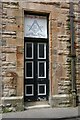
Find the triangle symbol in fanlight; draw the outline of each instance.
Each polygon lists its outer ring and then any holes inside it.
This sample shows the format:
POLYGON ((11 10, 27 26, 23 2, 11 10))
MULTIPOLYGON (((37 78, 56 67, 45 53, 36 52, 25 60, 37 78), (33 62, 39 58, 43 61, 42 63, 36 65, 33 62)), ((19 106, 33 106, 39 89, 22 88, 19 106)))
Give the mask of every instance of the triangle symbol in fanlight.
POLYGON ((34 20, 34 21, 31 26, 30 25, 29 31, 33 31, 35 34, 40 31, 41 32, 42 32, 41 25, 40 27, 37 21, 38 20, 34 20))

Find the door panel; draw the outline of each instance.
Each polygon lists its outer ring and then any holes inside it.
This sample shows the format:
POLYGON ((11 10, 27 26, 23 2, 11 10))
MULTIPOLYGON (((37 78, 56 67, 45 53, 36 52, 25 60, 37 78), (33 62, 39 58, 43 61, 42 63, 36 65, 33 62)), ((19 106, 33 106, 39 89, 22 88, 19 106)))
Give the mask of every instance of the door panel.
POLYGON ((44 61, 38 61, 38 78, 46 78, 46 62, 44 61))
POLYGON ((25 97, 24 95, 25 101, 34 101, 42 99, 46 98, 45 99, 49 98, 48 97, 49 91, 49 87, 48 72, 48 55, 47 51, 48 47, 48 43, 46 42, 42 43, 44 42, 37 41, 39 42, 33 42, 35 41, 31 42, 32 41, 28 42, 25 41, 25 74, 24 87, 25 85, 24 89, 25 97))
POLYGON ((33 78, 33 62, 31 61, 26 61, 25 64, 25 72, 26 78, 33 78))
POLYGON ((33 90, 34 90, 33 84, 27 84, 29 85, 25 85, 25 95, 28 96, 33 96, 34 94, 33 90))
POLYGON ((46 59, 46 43, 39 43, 38 46, 38 59, 46 59))
POLYGON ((33 59, 33 43, 25 43, 25 58, 28 59, 33 59))
POLYGON ((38 84, 38 95, 46 95, 46 84, 38 84))

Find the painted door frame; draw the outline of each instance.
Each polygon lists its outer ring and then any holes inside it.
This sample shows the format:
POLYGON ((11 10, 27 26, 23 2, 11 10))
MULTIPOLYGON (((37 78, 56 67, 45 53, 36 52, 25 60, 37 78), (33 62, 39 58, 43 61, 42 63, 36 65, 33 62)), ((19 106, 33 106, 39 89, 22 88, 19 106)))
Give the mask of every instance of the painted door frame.
MULTIPOLYGON (((50 81, 49 80, 49 18, 49 14, 45 14, 44 12, 44 14, 40 13, 34 13, 30 12, 32 13, 28 12, 24 12, 24 16, 25 18, 25 14, 38 15, 43 16, 47 16, 47 40, 46 38, 48 45, 47 43, 48 47, 48 69, 47 67, 48 71, 48 80, 49 82, 47 83, 49 84, 50 81)), ((49 97, 50 90, 49 92, 50 88, 49 88, 48 93, 48 99, 49 97)), ((25 96, 25 86, 24 87, 24 96, 25 96)), ((40 40, 43 42, 43 41, 42 37, 40 40)), ((50 85, 47 86, 51 87, 50 86, 50 85)), ((25 57, 25 55, 23 56, 25 57)), ((23 84, 25 85, 25 83, 23 84)), ((39 38, 38 37, 38 39, 39 39, 39 38)), ((25 45, 25 42, 24 43, 25 45)), ((25 59, 26 58, 24 58, 24 59, 25 59)), ((24 76, 25 78, 25 75, 24 76)), ((25 98, 25 97, 24 97, 24 98, 25 98)))

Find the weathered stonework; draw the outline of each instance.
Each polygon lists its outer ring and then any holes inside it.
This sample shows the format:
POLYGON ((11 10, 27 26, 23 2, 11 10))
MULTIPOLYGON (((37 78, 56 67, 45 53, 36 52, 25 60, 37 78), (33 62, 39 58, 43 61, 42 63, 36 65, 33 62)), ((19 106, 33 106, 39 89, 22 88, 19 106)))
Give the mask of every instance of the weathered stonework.
MULTIPOLYGON (((35 1, 34 0, 30 1, 28 0, 26 3, 26 0, 22 1, 14 1, 10 2, 8 1, 6 2, 3 0, 2 5, 0 3, 0 21, 1 21, 0 25, 0 29, 2 29, 2 36, 0 32, 0 52, 1 50, 0 57, 0 61, 2 61, 0 67, 2 68, 1 72, 2 84, 2 100, 4 105, 9 104, 13 104, 9 107, 13 107, 14 101, 17 103, 15 99, 19 97, 21 97, 20 102, 23 108, 24 88, 24 10, 27 11, 32 11, 33 13, 37 12, 38 13, 49 13, 49 73, 50 89, 49 93, 50 101, 51 106, 55 107, 58 106, 58 107, 65 106, 72 106, 72 91, 71 70, 71 50, 70 21, 69 15, 70 7, 70 3, 68 2, 55 2, 55 0, 49 1, 51 0, 48 0, 44 2, 42 0, 33 2, 35 1), (3 101, 3 97, 8 99, 6 104, 5 98, 3 101), (13 95, 13 99, 12 101, 12 97, 13 95), (11 97, 11 102, 10 100, 11 97)), ((76 80, 77 98, 78 96, 77 105, 79 105, 80 103, 80 49, 80 21, 80 17, 79 19, 80 13, 80 4, 76 2, 74 2, 74 13, 75 19, 74 17, 75 37, 75 46, 74 46, 76 50, 76 80)), ((15 111, 14 108, 13 111, 15 111)))
MULTIPOLYGON (((3 59, 1 51, 1 47, 2 43, 1 39, 2 35, 2 3, 0 1, 0 105, 1 103, 2 90, 2 81, 1 83, 2 79, 2 75, 1 77, 2 69, 1 71, 2 63, 2 59, 3 59)), ((0 106, 0 111, 2 111, 2 108, 0 106)))

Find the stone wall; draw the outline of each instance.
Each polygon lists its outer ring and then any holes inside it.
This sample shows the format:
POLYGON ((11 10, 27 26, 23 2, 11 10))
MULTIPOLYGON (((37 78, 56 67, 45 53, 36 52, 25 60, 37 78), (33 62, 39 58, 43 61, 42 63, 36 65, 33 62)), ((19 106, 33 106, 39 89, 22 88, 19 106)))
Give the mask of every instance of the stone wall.
MULTIPOLYGON (((2 17, 0 17, 1 21, 0 27, 2 30, 2 36, 0 33, 1 38, 0 42, 1 48, 0 46, 1 52, 0 56, 1 54, 0 60, 2 61, 2 65, 0 65, 2 69, 1 73, 0 78, 2 78, 2 95, 3 99, 5 96, 6 100, 1 99, 5 101, 7 100, 7 104, 8 104, 8 98, 13 98, 13 102, 15 98, 18 99, 18 97, 22 96, 21 98, 25 97, 24 96, 24 47, 24 10, 28 11, 37 12, 37 13, 41 12, 48 13, 50 14, 49 19, 49 51, 50 55, 49 60, 49 70, 50 90, 50 97, 52 106, 71 106, 72 104, 72 98, 71 94, 72 94, 71 68, 71 60, 70 53, 71 55, 70 48, 71 44, 70 27, 70 22, 69 13, 70 3, 68 2, 56 2, 48 0, 44 2, 40 0, 40 2, 35 1, 32 2, 28 0, 27 2, 23 1, 19 1, 9 2, 2 1, 4 2, 0 4, 0 9, 2 17)), ((76 84, 77 94, 79 97, 80 93, 80 44, 80 32, 79 28, 80 28, 79 8, 80 4, 76 2, 74 4, 74 13, 75 17, 74 19, 75 39, 76 59, 76 84)), ((11 103, 9 99, 9 103, 13 104, 11 103)), ((6 102, 4 102, 2 103, 6 104, 6 102)), ((23 105, 23 101, 22 99, 22 103, 23 105)))
MULTIPOLYGON (((68 96, 69 97, 64 97, 64 95, 68 95, 70 94, 71 87, 70 74, 71 69, 70 66, 70 56, 69 58, 70 52, 70 47, 69 49, 70 41, 70 30, 68 28, 68 24, 69 8, 69 3, 65 3, 63 2, 58 6, 56 6, 57 10, 58 11, 55 11, 57 15, 55 20, 55 22, 53 18, 53 27, 52 33, 53 33, 52 45, 53 51, 52 49, 53 53, 52 55, 53 57, 52 64, 53 68, 52 66, 53 73, 52 75, 53 85, 53 95, 52 100, 54 104, 53 105, 53 106, 57 106, 57 103, 59 107, 60 106, 63 104, 65 106, 69 106, 71 104, 70 97, 68 96), (55 23, 56 26, 54 26, 55 23), (56 103, 54 102, 55 100, 56 102, 56 103), (56 32, 55 30, 56 27, 56 32), (58 95, 57 97, 55 96, 58 95)), ((55 18, 55 14, 53 13, 54 18, 55 18)))
POLYGON ((76 15, 75 20, 75 36, 76 50, 76 85, 78 97, 79 106, 80 104, 80 1, 78 5, 78 6, 75 7, 75 12, 76 14, 75 17, 76 15))
POLYGON ((8 102, 5 101, 9 101, 10 107, 9 109, 13 108, 14 111, 13 104, 11 104, 15 102, 11 102, 15 100, 16 101, 15 103, 16 106, 20 106, 21 105, 21 101, 22 99, 22 103, 23 101, 23 97, 20 96, 23 96, 23 67, 25 67, 21 64, 23 64, 22 58, 23 60, 23 56, 21 50, 22 52, 22 45, 23 47, 22 40, 22 39, 18 37, 20 37, 19 32, 20 32, 19 29, 19 25, 18 27, 19 21, 18 23, 19 17, 18 18, 19 8, 19 3, 17 2, 3 2, 2 5, 2 36, 1 43, 2 47, 1 49, 2 53, 1 58, 2 62, 2 104, 5 104, 1 107, 7 106, 8 102), (20 101, 20 105, 19 102, 19 98, 17 97, 21 97, 22 98, 20 101), (13 98, 13 100, 11 99, 9 99, 9 97, 13 98), (4 96, 5 98, 5 100, 3 100, 4 96), (16 97, 16 100, 15 99, 16 97))
POLYGON ((1 96, 9 97, 7 96, 11 96, 11 92, 10 91, 14 92, 12 94, 16 95, 16 85, 15 87, 17 80, 16 65, 17 62, 15 61, 17 61, 16 56, 17 49, 16 40, 16 35, 17 37, 16 32, 17 32, 15 27, 17 27, 16 22, 16 17, 13 13, 15 9, 19 9, 18 8, 17 4, 5 2, 4 4, 3 2, 3 7, 2 11, 3 9, 2 13, 3 11, 2 16, 2 42, 1 40, 2 44, 2 58, 3 56, 2 63, 2 77, 3 75, 2 79, 3 95, 1 96))
MULTIPOLYGON (((57 27, 55 28, 59 30, 58 31, 56 34, 56 45, 53 39, 53 51, 57 51, 55 52, 57 53, 53 52, 53 91, 56 92, 52 94, 56 94, 55 93, 59 95, 59 97, 62 96, 62 101, 59 101, 58 99, 58 103, 56 103, 57 104, 61 106, 61 104, 69 106, 70 105, 71 107, 72 103, 72 98, 71 96, 72 92, 72 88, 71 71, 71 44, 70 27, 70 22, 69 11, 69 7, 70 3, 67 3, 61 2, 60 7, 60 11, 58 17, 56 21, 57 27), (64 100, 63 97, 64 94, 69 95, 67 98, 67 99, 64 100), (61 24, 58 24, 58 20, 59 22, 61 24), (54 58, 55 60, 57 62, 54 62, 54 58), (55 88, 54 86, 55 83, 55 88), (54 49, 55 48, 57 49, 54 49)), ((79 65, 80 67, 79 54, 80 54, 79 47, 79 10, 80 12, 79 7, 79 5, 76 1, 73 6, 74 8, 74 17, 75 15, 74 22, 74 30, 75 44, 74 49, 75 47, 76 55, 76 60, 75 58, 76 62, 75 64, 76 72, 76 85, 77 95, 79 95, 80 93, 80 75, 79 77, 80 72, 79 65)), ((55 98, 56 100, 54 101, 57 101, 58 96, 53 95, 53 102, 55 98)), ((77 100, 77 106, 78 104, 79 100, 78 102, 77 100)), ((55 104, 54 102, 54 105, 52 106, 55 106, 55 104)), ((54 37, 54 34, 53 35, 54 37)))
POLYGON ((1 33, 2 29, 2 3, 0 1, 0 105, 1 103, 2 90, 2 84, 1 79, 2 81, 1 70, 2 61, 1 56, 2 58, 1 51, 1 44, 2 46, 1 42, 1 38, 2 32, 1 33))

